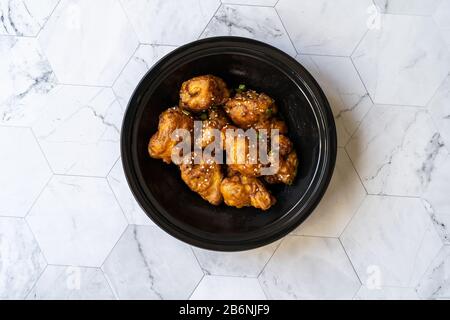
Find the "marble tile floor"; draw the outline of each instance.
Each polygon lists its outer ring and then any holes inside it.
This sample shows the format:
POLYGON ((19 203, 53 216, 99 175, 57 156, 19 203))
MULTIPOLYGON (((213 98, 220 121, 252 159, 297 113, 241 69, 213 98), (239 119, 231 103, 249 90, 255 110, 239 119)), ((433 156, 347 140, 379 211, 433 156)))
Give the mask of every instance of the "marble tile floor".
POLYGON ((0 0, 0 299, 435 299, 450 299, 450 0, 184 0, 0 0), (280 241, 259 249, 238 253, 219 253, 191 247, 165 234, 146 217, 128 189, 120 160, 119 143, 122 117, 132 91, 146 71, 163 56, 179 46, 194 40, 219 35, 243 36, 267 42, 283 50, 304 65, 322 86, 331 104, 337 125, 339 148, 335 173, 324 199, 304 224, 280 241))

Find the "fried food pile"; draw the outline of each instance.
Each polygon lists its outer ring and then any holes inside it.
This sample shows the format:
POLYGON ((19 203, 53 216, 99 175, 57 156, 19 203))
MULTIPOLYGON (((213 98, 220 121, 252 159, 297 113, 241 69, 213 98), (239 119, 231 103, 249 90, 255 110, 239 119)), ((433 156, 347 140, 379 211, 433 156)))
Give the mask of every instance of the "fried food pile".
MULTIPOLYGON (((278 117, 278 109, 273 99, 266 94, 246 89, 245 85, 241 85, 235 90, 230 90, 224 80, 211 74, 190 79, 182 84, 179 105, 168 109, 159 116, 158 131, 151 137, 148 149, 151 158, 163 160, 167 164, 173 163, 173 153, 184 159, 178 163, 182 179, 191 190, 197 193, 205 200, 214 205, 225 204, 236 208, 253 207, 266 211, 277 202, 267 186, 273 184, 292 185, 297 174, 298 162, 297 154, 288 136, 288 129, 285 122, 278 117), (245 131, 251 129, 259 130, 264 129, 275 144, 265 143, 271 146, 267 151, 273 155, 275 151, 278 156, 262 163, 250 150, 256 144, 248 136, 238 136, 230 138, 226 133, 230 129, 245 131), (219 164, 216 157, 199 154, 195 149, 185 154, 175 147, 186 137, 190 144, 200 148, 200 153, 217 141, 227 158, 226 164, 219 164), (201 136, 194 135, 196 121, 200 122, 201 136), (173 134, 177 129, 184 129, 189 137, 173 134), (265 170, 270 167, 277 170, 268 175, 265 170), (278 130, 279 136, 270 136, 273 130, 278 130)), ((258 143, 261 137, 257 135, 258 143)))

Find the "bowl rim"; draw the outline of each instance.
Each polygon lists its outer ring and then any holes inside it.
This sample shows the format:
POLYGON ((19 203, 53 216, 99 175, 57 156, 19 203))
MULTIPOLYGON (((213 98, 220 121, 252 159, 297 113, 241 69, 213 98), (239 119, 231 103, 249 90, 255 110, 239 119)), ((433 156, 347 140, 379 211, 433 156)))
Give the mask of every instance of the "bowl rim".
POLYGON ((147 71, 134 90, 129 100, 123 119, 121 134, 121 158, 126 179, 133 195, 144 212, 154 223, 167 233, 188 244, 205 249, 219 251, 243 251, 257 248, 279 240, 299 226, 314 210, 322 198, 330 182, 334 170, 337 153, 337 136, 334 118, 328 101, 323 91, 317 82, 312 76, 298 61, 282 51, 266 43, 244 37, 222 36, 193 41, 172 51, 156 63, 147 71), (318 108, 315 112, 321 112, 322 116, 315 120, 327 123, 321 123, 326 137, 320 145, 321 150, 318 154, 323 158, 318 161, 315 173, 307 189, 300 199, 287 213, 295 210, 295 214, 284 214, 284 220, 268 234, 261 234, 245 241, 240 240, 232 241, 224 241, 207 239, 191 233, 170 221, 170 217, 165 216, 148 197, 147 193, 140 183, 133 163, 135 158, 133 155, 136 150, 132 148, 133 134, 136 130, 135 126, 136 110, 142 96, 138 95, 144 84, 148 88, 153 74, 169 61, 178 57, 180 59, 189 52, 202 51, 204 46, 210 46, 219 49, 225 50, 226 46, 235 50, 241 49, 248 54, 259 54, 271 59, 275 58, 275 63, 284 65, 285 70, 290 70, 299 82, 303 83, 318 108), (297 208, 300 201, 309 193, 309 198, 301 208, 297 208), (313 183, 315 188, 310 190, 313 183), (300 218, 298 212, 302 212, 300 218))

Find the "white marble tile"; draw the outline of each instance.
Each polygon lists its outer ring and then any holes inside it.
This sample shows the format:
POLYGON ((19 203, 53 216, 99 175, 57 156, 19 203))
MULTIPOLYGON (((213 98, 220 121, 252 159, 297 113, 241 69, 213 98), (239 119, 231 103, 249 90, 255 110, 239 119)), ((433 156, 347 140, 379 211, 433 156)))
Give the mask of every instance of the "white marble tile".
POLYGON ((308 70, 319 83, 321 87, 324 91, 331 106, 334 115, 338 137, 338 146, 345 146, 359 125, 361 121, 373 105, 371 100, 353 64, 349 58, 343 57, 300 55, 297 58, 308 70))
POLYGON ((155 225, 152 221, 145 213, 141 208, 135 199, 129 187, 124 173, 122 163, 120 159, 115 165, 111 171, 107 178, 110 185, 113 191, 116 196, 120 206, 124 212, 129 224, 142 225, 155 225))
POLYGON ((277 0, 222 0, 222 3, 231 4, 251 5, 268 6, 274 6, 277 2, 277 0))
POLYGON ((450 299, 450 246, 445 246, 430 265, 425 273, 416 289, 418 293, 422 298, 427 299, 450 299))
POLYGON ((371 0, 336 0, 332 1, 322 0, 304 0, 300 2, 296 0, 280 0, 276 6, 276 8, 291 38, 299 53, 310 54, 340 55, 349 56, 353 51, 363 36, 367 29, 367 22, 369 18, 368 9, 372 4, 371 0))
POLYGON ((430 17, 391 15, 381 15, 380 22, 380 28, 373 28, 369 31, 353 54, 352 58, 374 102, 381 104, 390 104, 423 106, 427 104, 450 70, 450 60, 447 48, 440 35, 436 25, 430 17))
POLYGON ((450 74, 445 80, 441 86, 436 93, 428 106, 428 109, 446 145, 448 150, 450 151, 450 74))
POLYGON ((80 86, 59 86, 45 98, 45 110, 33 125, 32 128, 54 172, 60 174, 96 176, 105 177, 118 159, 120 155, 120 131, 122 123, 124 108, 120 105, 111 89, 80 86))
POLYGON ((0 161, 0 216, 24 217, 28 212, 34 202, 50 178, 52 173, 30 129, 18 128, 0 127, 0 148, 1 152, 0 161))
POLYGON ((121 0, 123 6, 139 38, 142 43, 152 44, 181 45, 196 40, 200 35, 220 4, 220 0, 205 0, 201 1, 193 0, 121 0))
POLYGON ((31 232, 23 219, 4 218, 0 218, 0 300, 9 299, 23 299, 39 277, 46 265, 45 260, 31 232))
POLYGON ((375 106, 364 119, 362 124, 350 141, 346 149, 369 194, 381 194, 411 196, 419 196, 428 186, 433 168, 439 165, 445 157, 446 152, 442 140, 426 110, 420 108, 385 106, 375 106))
POLYGON ((0 0, 0 34, 4 34, 22 36, 36 36, 43 26, 53 11, 59 0, 0 0))
POLYGON ((114 296, 110 287, 103 273, 100 269, 93 268, 71 267, 49 265, 45 270, 27 297, 28 300, 113 300, 114 296))
POLYGON ((415 15, 432 15, 435 11, 439 4, 440 4, 441 0, 374 0, 374 2, 382 13, 396 14, 415 15))
POLYGON ((280 242, 279 241, 272 244, 252 250, 240 252, 218 252, 206 250, 198 248, 193 248, 200 265, 206 274, 215 275, 228 276, 257 277, 261 272, 265 265, 273 254, 280 242))
POLYGON ((450 185, 450 156, 446 156, 448 157, 441 163, 435 167, 433 169, 430 176, 430 181, 427 188, 422 195, 425 206, 431 217, 439 233, 446 244, 450 244, 450 199, 449 195, 450 185))
POLYGON ((299 235, 305 235, 331 237, 339 237, 342 232, 359 207, 366 196, 366 192, 344 149, 339 148, 335 170, 332 179, 324 197, 311 215, 301 226, 296 229, 293 233, 299 235))
POLYGON ((446 43, 450 52, 450 0, 442 0, 437 8, 433 17, 439 28, 441 32, 441 35, 446 43))
POLYGON ((258 279, 254 278, 224 277, 222 276, 205 276, 195 290, 190 299, 191 300, 267 300, 259 283, 258 279))
POLYGON ((138 46, 138 40, 118 0, 98 0, 94 1, 84 0, 62 0, 39 35, 39 40, 59 80, 66 84, 101 85, 107 86, 112 85, 122 69, 138 46))
POLYGON ((400 197, 374 196, 368 196, 342 235, 341 240, 362 282, 369 287, 387 286, 414 287, 432 260, 442 247, 442 243, 420 199, 400 197))
POLYGON ((274 8, 249 6, 229 5, 222 5, 207 27, 202 35, 203 38, 218 36, 238 36, 255 39, 272 45, 295 57, 296 52, 282 23, 274 8))
POLYGON ((41 113, 42 109, 38 107, 39 102, 44 98, 46 94, 54 88, 56 79, 50 65, 40 49, 36 40, 31 38, 21 38, 6 36, 0 36, 0 82, 1 86, 0 95, 0 125, 6 125, 27 126, 41 113))
POLYGON ((369 288, 365 286, 362 286, 354 298, 354 300, 416 300, 420 299, 417 294, 414 288, 391 287, 375 288, 369 288))
POLYGON ((121 105, 125 107, 127 106, 130 99, 139 82, 150 68, 159 60, 177 47, 172 46, 150 45, 140 45, 136 52, 126 66, 114 84, 113 89, 116 94, 121 105))
POLYGON ((260 281, 265 292, 270 299, 351 299, 360 287, 360 283, 338 239, 310 237, 288 236, 284 240, 267 265, 260 277, 260 281))
POLYGON ((125 229, 127 224, 126 220, 114 196, 105 179, 74 177, 54 176, 43 192, 27 217, 29 223, 41 248, 50 264, 98 267, 103 263, 106 257, 125 229))
POLYGON ((156 227, 142 226, 129 226, 126 231, 109 256, 102 267, 112 286, 120 299, 187 299, 202 278, 203 274, 189 246, 175 239, 156 227))

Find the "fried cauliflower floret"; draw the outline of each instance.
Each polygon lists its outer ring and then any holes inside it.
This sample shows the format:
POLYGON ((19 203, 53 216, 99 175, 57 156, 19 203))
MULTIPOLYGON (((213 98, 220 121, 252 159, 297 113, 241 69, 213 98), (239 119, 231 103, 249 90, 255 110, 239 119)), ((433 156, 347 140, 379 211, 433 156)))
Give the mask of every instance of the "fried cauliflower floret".
POLYGON ((193 118, 185 114, 178 108, 170 108, 162 113, 159 118, 158 130, 151 138, 148 148, 149 153, 152 158, 160 159, 169 164, 172 162, 172 149, 181 141, 181 137, 175 140, 171 139, 172 133, 177 129, 185 129, 193 132, 194 123, 193 118))
POLYGON ((180 107, 186 110, 196 113, 204 111, 211 107, 223 104, 229 99, 230 93, 224 81, 220 78, 210 75, 205 75, 203 76, 195 77, 183 83, 180 92, 180 107))
POLYGON ((268 120, 275 114, 277 113, 277 108, 273 99, 263 93, 260 93, 251 90, 239 93, 238 93, 225 104, 225 110, 233 122, 238 126, 244 129, 250 128, 254 124, 268 120))
POLYGON ((280 157, 279 162, 279 168, 276 174, 269 176, 265 176, 265 181, 270 184, 281 184, 292 185, 295 179, 297 174, 298 162, 298 158, 296 152, 292 151, 287 157, 280 157))
POLYGON ((252 206, 259 209, 267 210, 276 203, 276 200, 266 188, 262 182, 256 178, 242 175, 234 175, 233 177, 226 178, 222 181, 220 189, 226 205, 239 208, 252 206))
POLYGON ((205 200, 214 205, 219 205, 222 203, 223 199, 222 195, 220 191, 220 186, 223 179, 223 174, 220 165, 215 162, 213 158, 202 159, 199 164, 194 164, 194 153, 190 157, 190 161, 186 161, 182 164, 180 166, 182 180, 186 183, 191 190, 197 193, 205 200))
POLYGON ((252 177, 259 177, 261 174, 261 169, 265 166, 260 163, 258 156, 259 156, 258 152, 257 145, 251 145, 252 142, 245 135, 240 137, 236 137, 233 139, 225 138, 227 155, 227 161, 228 167, 231 171, 240 173, 240 174, 252 177), (255 148, 256 154, 250 152, 250 147, 255 148))
POLYGON ((292 151, 293 149, 293 144, 287 136, 283 135, 279 134, 281 135, 276 136, 274 142, 278 144, 279 155, 282 157, 288 156, 292 151))
MULTIPOLYGON (((224 128, 229 125, 229 121, 225 113, 221 108, 218 107, 213 109, 209 109, 207 115, 207 120, 202 121, 202 131, 201 144, 202 148, 206 148, 209 145, 215 141, 214 131, 216 130, 220 131, 224 128)), ((224 143, 224 132, 220 132, 220 137, 224 143)))
POLYGON ((273 117, 274 118, 267 119, 259 122, 251 126, 253 128, 256 130, 260 130, 263 129, 267 130, 267 134, 270 135, 272 131, 272 130, 276 129, 279 130, 279 134, 283 134, 284 135, 288 133, 288 129, 286 123, 280 119, 273 117))

